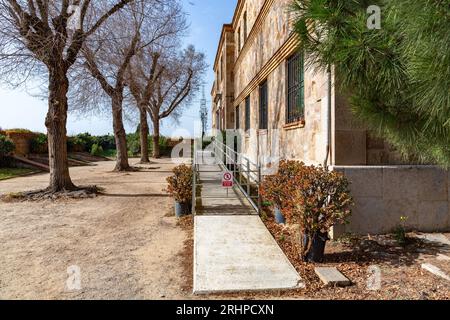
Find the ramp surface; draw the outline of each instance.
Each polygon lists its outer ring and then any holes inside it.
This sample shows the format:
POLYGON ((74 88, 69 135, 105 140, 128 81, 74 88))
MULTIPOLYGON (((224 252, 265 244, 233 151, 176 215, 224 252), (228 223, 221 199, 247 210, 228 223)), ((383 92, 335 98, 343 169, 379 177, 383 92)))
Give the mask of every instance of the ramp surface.
POLYGON ((258 216, 196 216, 195 221, 194 262, 194 293, 200 294, 205 293, 260 290, 283 289, 289 289, 303 287, 300 277, 258 216))

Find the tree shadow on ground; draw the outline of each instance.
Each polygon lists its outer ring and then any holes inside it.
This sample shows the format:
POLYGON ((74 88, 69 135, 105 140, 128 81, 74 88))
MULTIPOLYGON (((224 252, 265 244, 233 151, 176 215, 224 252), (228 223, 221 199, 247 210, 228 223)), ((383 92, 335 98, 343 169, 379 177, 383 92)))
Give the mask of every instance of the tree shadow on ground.
POLYGON ((170 197, 170 195, 169 194, 157 193, 151 193, 133 194, 126 194, 122 193, 118 194, 106 193, 101 193, 98 195, 106 197, 129 197, 133 198, 148 197, 165 197, 163 198, 170 197))
POLYGON ((407 240, 406 244, 402 246, 398 244, 393 239, 380 241, 364 238, 356 240, 349 244, 341 244, 343 251, 339 252, 330 252, 325 255, 325 263, 347 263, 351 262, 360 263, 382 263, 389 264, 393 266, 408 266, 417 264, 419 260, 426 256, 437 256, 438 253, 445 251, 450 251, 450 247, 443 244, 410 237, 407 240))

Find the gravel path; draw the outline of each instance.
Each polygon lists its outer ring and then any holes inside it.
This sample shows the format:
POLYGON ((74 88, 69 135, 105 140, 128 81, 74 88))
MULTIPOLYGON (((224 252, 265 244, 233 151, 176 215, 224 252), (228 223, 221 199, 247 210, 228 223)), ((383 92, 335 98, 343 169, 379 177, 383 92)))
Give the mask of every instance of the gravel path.
MULTIPOLYGON (((165 159, 144 167, 143 171, 128 173, 113 173, 114 162, 100 162, 95 166, 71 168, 71 176, 77 185, 97 185, 104 188, 106 195, 92 199, 10 203, 0 202, 0 299, 141 299, 182 298, 190 294, 181 289, 184 282, 180 254, 187 235, 176 223, 176 219, 172 215, 172 201, 162 190, 166 185, 165 180, 173 166, 165 159), (67 269, 72 265, 80 268, 81 290, 69 290, 67 283, 69 276, 67 269)), ((48 184, 48 174, 42 174, 0 182, 0 194, 42 188, 48 184)))

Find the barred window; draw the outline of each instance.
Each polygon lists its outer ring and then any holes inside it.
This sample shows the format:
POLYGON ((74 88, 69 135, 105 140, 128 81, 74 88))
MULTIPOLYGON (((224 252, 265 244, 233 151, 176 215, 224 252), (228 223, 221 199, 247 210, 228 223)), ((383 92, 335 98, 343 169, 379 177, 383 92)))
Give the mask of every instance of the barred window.
POLYGON ((221 121, 220 112, 218 109, 216 112, 216 128, 217 130, 221 130, 221 121))
POLYGON ((243 19, 244 36, 244 43, 247 39, 247 12, 244 12, 243 19))
POLYGON ((238 28, 237 37, 238 46, 237 50, 238 48, 238 53, 240 52, 241 48, 241 30, 242 29, 238 28))
POLYGON ((247 132, 250 128, 250 96, 247 96, 245 100, 245 129, 247 132))
POLYGON ((267 129, 268 127, 268 91, 267 80, 260 85, 259 92, 259 129, 267 129))
POLYGON ((287 60, 287 93, 286 116, 286 123, 288 124, 296 122, 304 119, 304 57, 302 53, 296 53, 287 60))

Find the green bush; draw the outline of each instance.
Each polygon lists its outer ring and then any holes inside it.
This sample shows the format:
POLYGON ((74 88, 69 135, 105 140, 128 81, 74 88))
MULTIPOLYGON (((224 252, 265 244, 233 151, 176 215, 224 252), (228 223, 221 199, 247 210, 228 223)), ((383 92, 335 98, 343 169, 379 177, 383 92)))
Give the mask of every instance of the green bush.
POLYGON ((106 135, 102 136, 98 136, 94 137, 95 139, 95 143, 96 143, 104 149, 102 150, 115 150, 116 148, 115 137, 112 135, 106 135))
MULTIPOLYGON (((128 154, 131 156, 136 156, 140 154, 141 150, 140 138, 140 134, 138 133, 133 133, 131 134, 127 134, 127 142, 128 154)), ((169 144, 168 142, 168 138, 164 136, 160 136, 159 141, 160 151, 162 155, 167 155, 167 154, 170 150, 169 144)), ((149 135, 148 138, 148 148, 150 155, 152 154, 153 150, 153 136, 149 135)))
POLYGON ((92 145, 91 152, 90 150, 91 155, 96 156, 102 156, 104 152, 103 147, 96 143, 92 145))
POLYGON ((79 134, 75 136, 71 137, 68 138, 68 150, 71 152, 90 152, 90 151, 92 147, 96 142, 96 137, 93 136, 88 133, 82 133, 84 134, 79 134))
POLYGON ((2 158, 8 155, 13 151, 14 151, 15 147, 14 143, 7 137, 4 135, 0 135, 0 158, 2 158))
POLYGON ((35 154, 46 154, 48 151, 48 140, 47 135, 40 133, 37 136, 31 140, 31 152, 35 154))
POLYGON ((127 134, 127 144, 128 152, 130 156, 135 156, 139 154, 140 154, 140 135, 136 133, 131 133, 133 134, 127 134))

